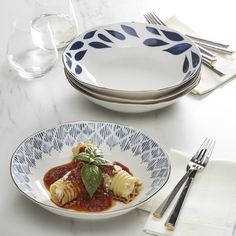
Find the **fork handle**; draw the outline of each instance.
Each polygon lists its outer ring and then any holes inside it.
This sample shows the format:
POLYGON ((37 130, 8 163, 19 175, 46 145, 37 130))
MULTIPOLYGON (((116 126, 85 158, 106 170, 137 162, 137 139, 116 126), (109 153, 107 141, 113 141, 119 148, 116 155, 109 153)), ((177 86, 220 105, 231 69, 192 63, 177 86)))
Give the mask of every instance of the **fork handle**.
POLYGON ((180 195, 174 208, 167 219, 165 225, 166 229, 171 230, 169 231, 174 231, 176 222, 177 220, 181 209, 184 201, 189 189, 190 189, 191 185, 192 182, 194 178, 197 171, 193 171, 193 172, 190 176, 186 182, 186 183, 180 195))
POLYGON ((223 54, 230 55, 232 55, 235 51, 231 49, 227 48, 223 48, 218 46, 210 45, 206 43, 201 42, 197 42, 195 41, 196 44, 207 49, 223 54))
POLYGON ((172 201, 184 183, 189 176, 189 175, 194 171, 190 169, 190 170, 185 173, 185 174, 176 185, 172 191, 160 205, 153 213, 153 215, 157 218, 161 218, 172 201))
POLYGON ((226 74, 224 72, 219 69, 215 66, 211 64, 211 62, 206 59, 207 58, 202 57, 202 63, 211 70, 215 73, 219 75, 219 76, 223 76, 226 74))

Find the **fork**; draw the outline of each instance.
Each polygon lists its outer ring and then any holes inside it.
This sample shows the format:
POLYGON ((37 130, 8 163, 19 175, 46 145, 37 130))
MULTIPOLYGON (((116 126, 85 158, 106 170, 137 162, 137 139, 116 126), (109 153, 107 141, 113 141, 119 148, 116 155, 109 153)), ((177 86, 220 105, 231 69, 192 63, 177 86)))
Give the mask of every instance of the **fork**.
POLYGON ((189 190, 197 172, 198 171, 204 169, 207 164, 210 157, 212 153, 215 143, 216 142, 212 140, 208 140, 206 144, 205 142, 204 148, 202 154, 197 158, 197 162, 196 164, 198 167, 198 169, 193 171, 186 182, 186 183, 178 199, 176 204, 173 209, 166 221, 165 226, 167 229, 172 231, 175 229, 175 225, 179 214, 186 196, 189 190))
MULTIPOLYGON (((204 48, 200 45, 198 45, 199 50, 200 49, 202 56, 202 63, 207 67, 217 74, 221 76, 225 75, 225 73, 219 69, 214 66, 213 66, 216 62, 216 56, 206 49, 204 48)), ((155 13, 149 13, 144 15, 145 18, 149 24, 157 24, 165 26, 167 25, 157 17, 155 13)))
POLYGON ((207 147, 210 140, 209 138, 206 138, 202 144, 197 151, 190 160, 186 167, 186 172, 185 174, 176 185, 172 191, 160 205, 153 213, 153 215, 157 218, 161 218, 180 189, 184 183, 193 172, 194 174, 194 171, 202 170, 206 165, 209 158, 204 158, 206 157, 207 147))
MULTIPOLYGON (((198 46, 202 46, 202 47, 210 49, 219 53, 226 54, 230 55, 234 53, 234 50, 229 49, 229 44, 226 44, 215 42, 205 39, 200 38, 195 36, 187 35, 185 36, 187 36, 193 40, 198 46)), ((153 11, 152 13, 148 13, 144 15, 147 21, 150 21, 150 24, 158 24, 166 26, 166 25, 153 11)))

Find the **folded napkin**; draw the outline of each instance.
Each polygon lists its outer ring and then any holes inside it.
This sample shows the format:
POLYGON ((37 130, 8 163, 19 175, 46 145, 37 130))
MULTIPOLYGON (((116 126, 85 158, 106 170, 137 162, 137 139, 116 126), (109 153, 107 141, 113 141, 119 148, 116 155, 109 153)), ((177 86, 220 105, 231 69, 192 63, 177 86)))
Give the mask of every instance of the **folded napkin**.
MULTIPOLYGON (((202 95, 209 92, 213 90, 234 77, 236 74, 236 65, 235 54, 231 56, 227 55, 223 56, 214 52, 212 53, 216 54, 219 58, 219 64, 217 61, 216 65, 226 74, 224 76, 220 76, 215 73, 205 66, 203 64, 202 69, 202 74, 200 83, 192 90, 192 93, 195 94, 202 95)), ((173 16, 172 17, 168 19, 165 23, 171 28, 175 29, 184 34, 188 34, 190 35, 197 36, 199 35, 188 26, 180 21, 177 17, 173 16)))
POLYGON ((145 225, 144 230, 146 232, 154 235, 193 236, 229 236, 233 235, 236 224, 236 186, 235 182, 236 178, 236 162, 228 162, 216 160, 210 161, 205 170, 197 174, 186 198, 178 219, 176 225, 175 231, 169 231, 165 229, 164 224, 177 199, 175 199, 161 219, 153 217, 152 213, 156 208, 170 192, 183 175, 190 156, 175 150, 172 150, 170 154, 171 168, 171 173, 170 178, 165 186, 157 193, 153 199, 140 207, 143 210, 150 211, 151 213, 145 225))

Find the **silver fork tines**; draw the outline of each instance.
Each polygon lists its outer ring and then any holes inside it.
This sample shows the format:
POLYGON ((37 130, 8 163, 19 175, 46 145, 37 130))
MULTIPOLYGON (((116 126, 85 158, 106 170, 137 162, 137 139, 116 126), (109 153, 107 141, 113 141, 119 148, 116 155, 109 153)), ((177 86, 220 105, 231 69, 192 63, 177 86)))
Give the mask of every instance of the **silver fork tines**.
POLYGON ((144 14, 145 19, 146 19, 149 24, 157 24, 165 26, 167 25, 153 12, 151 13, 144 14))
POLYGON ((215 143, 215 141, 208 138, 206 138, 201 146, 199 150, 200 150, 199 156, 198 159, 197 157, 195 162, 200 165, 200 166, 205 167, 208 162, 209 159, 212 153, 215 143))
POLYGON ((161 218, 172 201, 176 195, 179 190, 190 175, 195 171, 199 171, 205 168, 212 153, 215 143, 215 141, 208 138, 206 138, 200 147, 190 160, 186 168, 186 172, 185 174, 176 185, 172 191, 161 204, 154 212, 153 215, 158 218, 161 218))

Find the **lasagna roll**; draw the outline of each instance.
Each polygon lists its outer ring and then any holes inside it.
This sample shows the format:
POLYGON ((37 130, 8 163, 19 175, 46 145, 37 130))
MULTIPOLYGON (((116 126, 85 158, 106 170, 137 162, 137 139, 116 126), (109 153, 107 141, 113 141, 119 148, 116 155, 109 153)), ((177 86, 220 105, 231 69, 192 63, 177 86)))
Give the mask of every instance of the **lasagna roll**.
POLYGON ((80 190, 79 190, 78 186, 75 186, 69 179, 68 181, 68 177, 71 171, 68 172, 68 173, 58 180, 52 184, 50 186, 49 190, 51 194, 51 198, 53 202, 57 204, 59 206, 63 206, 68 203, 76 199, 78 196, 80 190))
POLYGON ((115 198, 125 203, 127 203, 133 200, 135 196, 137 196, 139 193, 141 189, 142 183, 140 179, 131 175, 127 172, 124 170, 118 170, 120 171, 116 171, 110 180, 109 187, 108 187, 114 197, 115 198))

